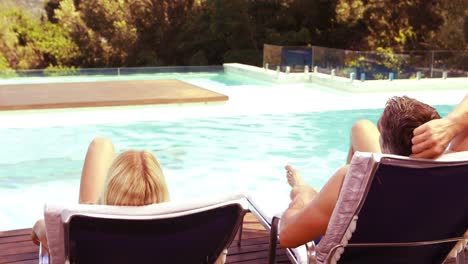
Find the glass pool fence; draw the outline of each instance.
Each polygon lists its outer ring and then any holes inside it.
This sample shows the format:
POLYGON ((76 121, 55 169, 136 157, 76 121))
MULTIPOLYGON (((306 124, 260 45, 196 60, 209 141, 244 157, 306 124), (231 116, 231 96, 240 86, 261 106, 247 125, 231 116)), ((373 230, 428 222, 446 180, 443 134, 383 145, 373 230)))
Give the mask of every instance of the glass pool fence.
MULTIPOLYGON (((282 72, 315 72, 327 74, 358 80, 376 80, 440 78, 468 77, 468 51, 452 51, 442 50, 394 52, 390 50, 374 51, 355 51, 313 46, 278 46, 265 44, 263 51, 263 68, 282 72)), ((216 66, 181 66, 159 67, 132 67, 110 68, 69 68, 30 70, 8 70, 0 71, 0 78, 29 77, 56 76, 87 76, 96 75, 113 76, 139 74, 169 73, 206 72, 223 72, 223 65, 216 66)))
POLYGON ((263 64, 267 69, 285 72, 316 72, 360 80, 408 79, 435 78, 468 77, 468 51, 429 50, 431 51, 412 51, 394 52, 390 50, 374 51, 355 51, 313 46, 286 46, 264 45, 263 64))
POLYGON ((0 78, 29 77, 65 76, 114 76, 138 74, 172 73, 186 73, 190 72, 194 73, 203 72, 223 72, 223 66, 170 66, 168 67, 132 67, 110 68, 73 68, 51 69, 23 70, 12 70, 0 71, 0 78))

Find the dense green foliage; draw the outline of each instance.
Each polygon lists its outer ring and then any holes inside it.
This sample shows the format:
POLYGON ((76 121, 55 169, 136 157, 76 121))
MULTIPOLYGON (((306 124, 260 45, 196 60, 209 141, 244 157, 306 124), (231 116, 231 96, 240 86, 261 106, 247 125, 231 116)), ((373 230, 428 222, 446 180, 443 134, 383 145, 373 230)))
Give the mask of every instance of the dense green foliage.
POLYGON ((466 50, 468 35, 468 0, 411 0, 393 1, 369 0, 168 0, 46 0, 43 14, 40 19, 29 14, 23 9, 7 6, 0 6, 0 70, 48 68, 52 70, 79 67, 114 67, 180 65, 213 65, 225 62, 237 62, 255 65, 261 65, 263 44, 290 45, 314 45, 336 48, 362 50, 376 50, 386 54, 390 64, 392 53, 399 50, 449 49, 466 50))

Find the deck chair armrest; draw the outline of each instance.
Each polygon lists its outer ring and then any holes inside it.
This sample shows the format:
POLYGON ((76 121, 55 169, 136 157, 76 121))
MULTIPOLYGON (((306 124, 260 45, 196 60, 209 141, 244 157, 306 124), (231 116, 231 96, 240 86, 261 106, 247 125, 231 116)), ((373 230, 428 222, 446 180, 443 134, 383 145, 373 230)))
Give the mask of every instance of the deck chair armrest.
POLYGON ((38 264, 48 264, 50 263, 49 258, 49 254, 48 249, 44 246, 45 245, 41 242, 39 246, 39 256, 38 254, 39 260, 38 264))
POLYGON ((271 228, 270 235, 271 237, 275 237, 278 238, 279 236, 279 225, 282 213, 281 215, 280 213, 273 216, 271 224, 271 228))
POLYGON ((281 216, 281 214, 277 214, 272 218, 270 234, 269 251, 269 263, 276 263, 276 246, 278 241, 279 233, 279 223, 281 216))
MULTIPOLYGON (((279 230, 281 225, 280 221, 285 210, 287 209, 291 199, 286 195, 282 197, 272 197, 270 192, 266 194, 260 193, 250 194, 248 198, 250 211, 269 232, 269 248, 268 263, 275 263, 277 245, 279 240, 281 240, 281 236, 279 230)), ((294 263, 304 263, 307 259, 307 253, 305 245, 297 248, 285 248, 288 258, 294 263)))
POLYGON ((463 264, 463 263, 465 260, 465 252, 468 248, 468 230, 467 230, 464 235, 464 239, 457 242, 457 243, 454 247, 450 252, 446 258, 446 260, 451 259, 455 259, 456 263, 459 264, 463 264))
POLYGON ((282 219, 281 218, 284 212, 281 212, 276 214, 275 213, 274 218, 282 219))
POLYGON ((279 236, 279 226, 282 214, 283 213, 276 213, 272 218, 270 234, 270 247, 274 247, 275 251, 276 249, 276 243, 278 242, 279 236))
POLYGON ((317 262, 316 255, 316 246, 315 241, 311 241, 305 244, 305 245, 307 252, 307 256, 308 264, 314 264, 317 262))

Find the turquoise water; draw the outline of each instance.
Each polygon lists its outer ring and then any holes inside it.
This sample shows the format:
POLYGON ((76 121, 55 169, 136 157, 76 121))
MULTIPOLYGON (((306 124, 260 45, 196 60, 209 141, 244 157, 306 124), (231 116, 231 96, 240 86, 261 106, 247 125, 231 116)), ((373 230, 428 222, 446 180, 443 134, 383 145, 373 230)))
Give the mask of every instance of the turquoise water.
MULTIPOLYGON (((172 200, 183 200, 212 194, 237 191, 255 191, 261 189, 279 190, 287 193, 289 189, 285 177, 284 164, 292 164, 299 169, 308 183, 320 189, 327 180, 345 161, 349 144, 349 129, 356 120, 366 118, 376 122, 382 109, 370 110, 334 111, 292 114, 215 117, 199 119, 189 118, 166 121, 154 121, 120 124, 70 126, 62 127, 20 128, 0 128, 0 199, 3 201, 0 206, 0 230, 30 227, 36 218, 41 217, 43 205, 46 201, 77 202, 79 183, 82 165, 88 144, 96 135, 112 139, 118 152, 129 148, 150 150, 160 159, 169 187, 172 200)), ((437 106, 442 116, 451 110, 453 106, 437 106)))

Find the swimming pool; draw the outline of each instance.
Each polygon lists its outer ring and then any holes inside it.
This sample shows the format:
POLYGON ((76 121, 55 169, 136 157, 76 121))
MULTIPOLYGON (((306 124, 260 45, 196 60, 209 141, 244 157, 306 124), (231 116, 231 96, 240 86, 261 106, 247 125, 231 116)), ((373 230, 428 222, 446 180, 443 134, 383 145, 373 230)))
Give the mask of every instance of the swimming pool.
MULTIPOLYGON (((43 205, 46 201, 77 202, 81 169, 88 144, 95 136, 104 136, 113 140, 117 151, 131 148, 151 150, 160 160, 168 183, 172 200, 181 200, 213 194, 236 191, 254 191, 264 189, 272 189, 287 193, 289 188, 285 179, 284 164, 294 164, 304 175, 306 182, 320 188, 337 168, 345 163, 349 142, 349 130, 354 121, 367 117, 375 122, 383 109, 368 109, 363 110, 331 111, 276 114, 263 114, 197 118, 176 118, 135 122, 40 127, 30 128, 0 128, 0 201, 0 230, 6 230, 31 227, 35 220, 42 216, 43 205)), ((436 107, 443 116, 454 106, 442 105, 436 107)))

